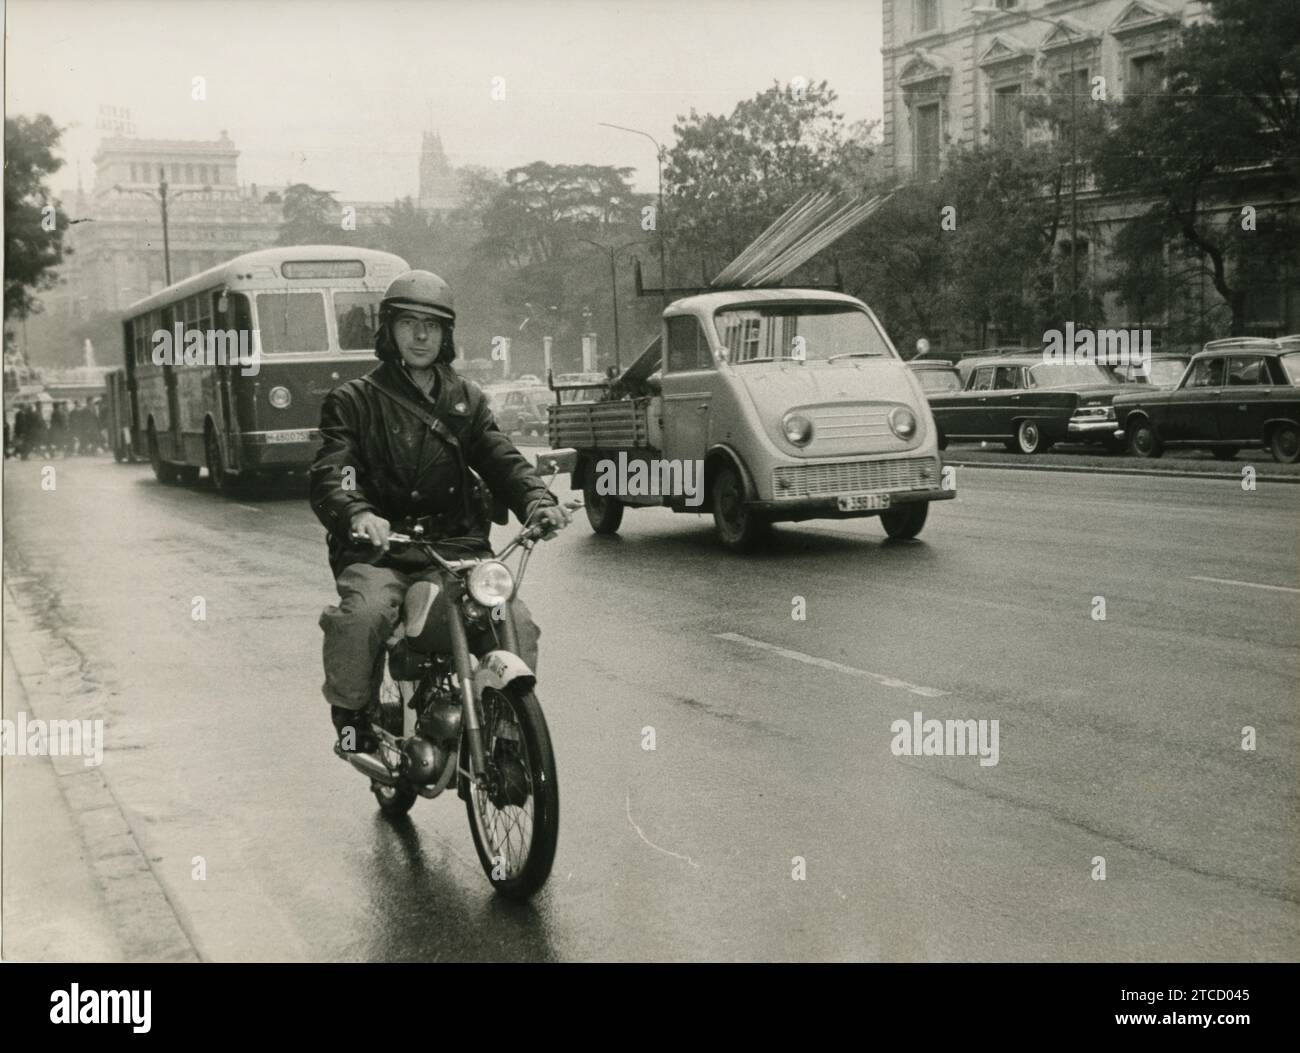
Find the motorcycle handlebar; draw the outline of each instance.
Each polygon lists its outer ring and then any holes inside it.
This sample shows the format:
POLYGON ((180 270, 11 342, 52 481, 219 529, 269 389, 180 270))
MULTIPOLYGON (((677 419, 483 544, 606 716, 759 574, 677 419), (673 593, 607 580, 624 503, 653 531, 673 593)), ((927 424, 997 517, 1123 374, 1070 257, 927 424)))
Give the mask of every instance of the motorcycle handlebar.
MULTIPOLYGON (((434 557, 448 569, 454 569, 477 562, 477 560, 464 560, 452 561, 444 560, 437 552, 432 550, 438 539, 427 539, 394 532, 390 532, 387 539, 389 544, 408 545, 421 545, 429 547, 434 557)), ((559 528, 553 526, 537 524, 523 529, 510 543, 504 551, 509 551, 518 545, 531 540, 541 540, 554 536, 559 528)), ((576 511, 584 507, 582 501, 562 502, 562 507, 570 511, 576 511)), ((368 542, 366 535, 354 533, 349 536, 353 542, 368 542)))

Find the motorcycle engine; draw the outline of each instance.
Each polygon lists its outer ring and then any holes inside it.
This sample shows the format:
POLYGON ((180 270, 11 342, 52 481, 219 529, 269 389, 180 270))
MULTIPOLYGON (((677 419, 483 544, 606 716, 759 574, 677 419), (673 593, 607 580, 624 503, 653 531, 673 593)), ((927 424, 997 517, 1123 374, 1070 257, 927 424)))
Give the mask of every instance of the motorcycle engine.
POLYGON ((451 754, 422 735, 413 735, 405 741, 402 747, 402 772, 407 780, 417 785, 425 785, 436 782, 451 754))

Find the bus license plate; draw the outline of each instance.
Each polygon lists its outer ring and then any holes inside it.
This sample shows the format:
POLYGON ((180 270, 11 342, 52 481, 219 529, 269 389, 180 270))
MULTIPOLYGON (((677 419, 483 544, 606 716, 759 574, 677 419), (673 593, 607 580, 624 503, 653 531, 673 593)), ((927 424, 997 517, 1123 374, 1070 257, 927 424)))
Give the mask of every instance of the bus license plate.
POLYGON ((891 501, 890 494, 866 494, 860 495, 842 496, 838 498, 838 507, 840 511, 879 510, 888 509, 891 501))
POLYGON ((306 442, 311 440, 311 429, 270 432, 267 435, 267 443, 287 443, 306 442))

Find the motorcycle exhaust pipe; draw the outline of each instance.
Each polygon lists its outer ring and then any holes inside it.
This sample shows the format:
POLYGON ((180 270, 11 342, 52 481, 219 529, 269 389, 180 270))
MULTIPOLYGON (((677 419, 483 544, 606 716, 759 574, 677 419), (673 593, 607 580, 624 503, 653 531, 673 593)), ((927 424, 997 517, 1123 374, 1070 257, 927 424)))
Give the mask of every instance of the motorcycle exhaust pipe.
POLYGON ((397 784, 399 778, 380 759, 372 754, 365 753, 345 752, 336 744, 335 749, 336 754, 349 762, 354 768, 378 782, 388 786, 393 786, 397 784))

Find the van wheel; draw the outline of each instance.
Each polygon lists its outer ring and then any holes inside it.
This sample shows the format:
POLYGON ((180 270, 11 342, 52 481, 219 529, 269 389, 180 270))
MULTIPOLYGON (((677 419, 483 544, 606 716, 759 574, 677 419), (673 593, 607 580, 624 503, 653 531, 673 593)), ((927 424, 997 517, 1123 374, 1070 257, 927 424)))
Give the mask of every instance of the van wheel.
POLYGON ((583 491, 585 511, 591 527, 596 534, 609 535, 617 533, 623 519, 624 505, 616 496, 597 494, 594 481, 590 481, 584 485, 583 491))
POLYGON ((921 531, 927 519, 929 505, 929 501, 910 503, 882 513, 880 517, 882 525, 890 538, 902 540, 915 538, 921 531))
POLYGON ((760 513, 744 503, 745 496, 743 483, 737 469, 730 465, 725 465, 715 475, 709 492, 717 537, 724 547, 733 552, 749 551, 770 533, 770 522, 760 513))
POLYGON ((1300 437, 1295 424, 1283 423, 1274 427, 1270 437, 1270 448, 1276 462, 1286 464, 1292 464, 1300 460, 1300 437))

